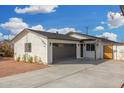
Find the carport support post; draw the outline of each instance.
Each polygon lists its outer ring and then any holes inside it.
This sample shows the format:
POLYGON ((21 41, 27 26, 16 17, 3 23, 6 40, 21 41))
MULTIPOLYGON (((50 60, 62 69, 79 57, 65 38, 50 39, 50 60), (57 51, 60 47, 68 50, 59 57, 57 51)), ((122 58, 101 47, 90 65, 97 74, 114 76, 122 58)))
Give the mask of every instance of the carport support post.
POLYGON ((53 60, 53 44, 54 43, 50 42, 48 44, 48 53, 47 51, 48 55, 48 64, 52 64, 53 60))
POLYGON ((76 45, 76 57, 77 59, 82 57, 80 57, 80 51, 81 53, 80 48, 80 44, 78 42, 76 45))
POLYGON ((98 46, 96 42, 95 47, 95 61, 96 59, 96 48, 99 49, 97 48, 98 46))

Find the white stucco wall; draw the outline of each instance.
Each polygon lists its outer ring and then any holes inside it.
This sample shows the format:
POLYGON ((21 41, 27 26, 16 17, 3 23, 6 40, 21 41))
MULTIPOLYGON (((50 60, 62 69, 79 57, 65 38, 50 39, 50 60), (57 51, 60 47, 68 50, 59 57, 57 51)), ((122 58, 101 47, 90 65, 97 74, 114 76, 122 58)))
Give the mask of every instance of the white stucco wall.
POLYGON ((124 45, 114 45, 113 48, 113 59, 116 60, 124 60, 124 45))
POLYGON ((103 49, 104 45, 103 42, 99 42, 97 46, 96 47, 96 59, 103 59, 103 49))
POLYGON ((23 57, 24 54, 27 54, 33 57, 37 56, 37 57, 40 61, 40 58, 43 63, 47 63, 48 62, 47 57, 47 39, 37 35, 38 34, 31 33, 33 32, 28 32, 26 35, 25 33, 23 37, 22 37, 14 43, 14 53, 15 59, 20 56, 21 57, 23 57), (27 43, 31 43, 32 45, 31 44, 32 50, 32 52, 25 53, 25 48, 24 44, 27 43))

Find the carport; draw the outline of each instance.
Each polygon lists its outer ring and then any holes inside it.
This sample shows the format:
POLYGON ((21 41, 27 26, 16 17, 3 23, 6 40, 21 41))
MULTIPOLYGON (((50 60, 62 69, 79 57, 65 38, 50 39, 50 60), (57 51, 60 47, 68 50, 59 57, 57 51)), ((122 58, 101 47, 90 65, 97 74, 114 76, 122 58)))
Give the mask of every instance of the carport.
POLYGON ((52 48, 53 52, 52 51, 53 55, 53 62, 55 62, 55 63, 59 60, 68 59, 72 58, 76 58, 76 44, 72 44, 58 43, 53 43, 53 50, 52 48))

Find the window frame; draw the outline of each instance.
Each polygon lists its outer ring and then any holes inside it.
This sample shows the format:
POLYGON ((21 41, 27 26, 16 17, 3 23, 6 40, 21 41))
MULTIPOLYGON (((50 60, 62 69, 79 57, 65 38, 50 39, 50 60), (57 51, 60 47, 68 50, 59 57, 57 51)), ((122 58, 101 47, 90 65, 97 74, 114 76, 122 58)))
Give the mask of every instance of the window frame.
POLYGON ((86 51, 95 51, 95 44, 93 43, 87 43, 86 46, 86 51))
POLYGON ((90 47, 91 47, 91 51, 95 51, 95 44, 91 44, 90 47))
POLYGON ((86 51, 90 51, 90 44, 88 42, 86 45, 86 51))
POLYGON ((26 43, 24 44, 25 52, 32 52, 32 43, 26 43))

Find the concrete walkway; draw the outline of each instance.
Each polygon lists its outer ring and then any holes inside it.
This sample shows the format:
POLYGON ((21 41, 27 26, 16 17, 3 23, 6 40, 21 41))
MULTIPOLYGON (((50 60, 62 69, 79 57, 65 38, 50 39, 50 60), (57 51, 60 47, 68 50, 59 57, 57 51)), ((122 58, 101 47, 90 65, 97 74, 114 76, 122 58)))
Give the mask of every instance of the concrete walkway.
MULTIPOLYGON (((99 87, 103 88, 107 88, 112 87, 110 88, 118 87, 116 88, 121 87, 122 83, 124 83, 124 63, 122 62, 112 62, 114 61, 108 62, 104 62, 100 64, 91 64, 90 62, 86 64, 80 60, 79 62, 78 60, 78 64, 64 64, 64 62, 61 63, 56 65, 52 65, 48 68, 43 69, 35 71, 25 73, 16 75, 3 78, 0 78, 0 87, 17 87, 21 88, 28 87, 28 88, 32 87, 36 88, 40 87, 44 87, 48 88, 53 87, 64 87, 71 88, 69 87, 80 88, 88 87, 95 88, 99 87)), ((75 59, 74 62, 76 62, 75 59)), ((71 59, 70 61, 72 61, 71 59)))

